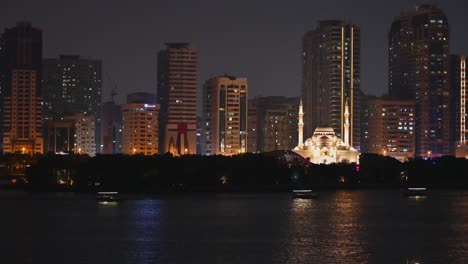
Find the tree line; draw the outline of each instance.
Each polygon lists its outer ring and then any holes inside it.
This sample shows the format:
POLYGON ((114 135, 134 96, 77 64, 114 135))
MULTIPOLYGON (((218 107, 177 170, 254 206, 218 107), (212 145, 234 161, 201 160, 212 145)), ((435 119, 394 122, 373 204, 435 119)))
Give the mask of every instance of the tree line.
POLYGON ((131 193, 217 192, 244 191, 250 192, 271 191, 289 191, 295 188, 393 188, 409 185, 436 187, 462 188, 468 186, 468 160, 448 156, 439 158, 427 159, 416 158, 403 163, 390 157, 373 154, 361 154, 359 163, 312 164, 291 151, 275 151, 275 152, 255 154, 251 153, 232 156, 215 155, 211 156, 189 155, 175 157, 170 154, 148 156, 115 154, 90 157, 86 155, 57 155, 49 154, 30 157, 19 154, 0 155, 0 164, 4 174, 8 174, 8 170, 17 172, 23 168, 28 189, 43 191, 66 190, 84 192, 93 192, 101 190, 112 190, 131 193))

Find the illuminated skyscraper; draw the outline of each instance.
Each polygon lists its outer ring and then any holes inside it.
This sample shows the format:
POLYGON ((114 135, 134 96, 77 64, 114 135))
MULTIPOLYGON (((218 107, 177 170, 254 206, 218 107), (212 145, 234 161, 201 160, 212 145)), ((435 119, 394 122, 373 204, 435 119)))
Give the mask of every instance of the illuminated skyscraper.
POLYGON ((157 87, 157 98, 160 105, 160 115, 159 119, 160 123, 160 142, 159 153, 165 153, 169 152, 175 155, 192 154, 196 154, 196 140, 197 142, 196 129, 197 99, 197 52, 194 46, 187 43, 167 43, 167 48, 158 52, 157 87))
POLYGON ((6 29, 0 39, 0 94, 3 137, 1 142, 3 143, 3 152, 7 153, 12 152, 18 152, 28 154, 43 153, 42 122, 42 102, 41 95, 42 61, 42 34, 41 30, 32 27, 29 22, 19 22, 16 27, 6 29))
POLYGON ((452 55, 451 58, 450 78, 451 88, 451 124, 452 130, 451 141, 455 144, 451 144, 454 149, 452 152, 458 157, 463 157, 468 156, 468 144, 467 146, 468 133, 466 119, 467 121, 468 114, 466 110, 468 97, 467 96, 466 66, 467 61, 466 56, 460 55, 452 55))
POLYGON ((303 64, 302 95, 304 107, 304 136, 309 138, 317 127, 332 127, 338 137, 344 137, 344 120, 345 102, 349 100, 350 116, 350 145, 359 149, 360 143, 360 49, 360 28, 353 24, 334 20, 321 21, 316 29, 305 34, 303 38, 303 64))
POLYGON ((210 79, 205 82, 203 93, 203 108, 205 127, 203 132, 205 149, 202 154, 211 155, 221 154, 224 155, 231 155, 243 153, 247 152, 247 109, 248 83, 246 78, 238 78, 230 76, 223 76, 210 79))
POLYGON ((404 12, 393 20, 389 33, 389 93, 393 98, 402 99, 415 99, 415 129, 416 141, 415 152, 416 156, 438 156, 450 154, 450 137, 451 133, 450 122, 450 83, 449 70, 450 66, 449 45, 449 27, 446 16, 441 9, 431 5, 421 5, 414 11, 404 12))
POLYGON ((156 102, 154 94, 142 93, 135 93, 127 95, 127 104, 121 106, 122 112, 122 152, 125 154, 137 154, 152 155, 158 153, 158 145, 159 141, 158 132, 158 124, 159 106, 156 102))

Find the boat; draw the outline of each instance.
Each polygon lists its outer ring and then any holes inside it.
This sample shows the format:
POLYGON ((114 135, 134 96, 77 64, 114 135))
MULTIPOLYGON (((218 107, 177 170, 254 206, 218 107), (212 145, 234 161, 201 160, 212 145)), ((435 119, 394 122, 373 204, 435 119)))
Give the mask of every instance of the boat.
POLYGON ((98 192, 96 196, 96 200, 100 202, 114 202, 118 201, 118 192, 98 192))
POLYGON ((314 199, 318 198, 318 194, 317 193, 312 191, 313 190, 293 190, 293 198, 296 199, 314 199))
POLYGON ((427 188, 423 187, 410 187, 402 189, 402 193, 404 196, 411 197, 426 197, 427 195, 427 188))

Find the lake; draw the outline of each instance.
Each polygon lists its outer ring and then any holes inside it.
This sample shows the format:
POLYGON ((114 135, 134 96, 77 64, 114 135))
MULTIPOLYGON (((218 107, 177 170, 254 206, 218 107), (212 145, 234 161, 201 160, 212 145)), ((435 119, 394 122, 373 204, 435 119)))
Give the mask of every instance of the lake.
POLYGON ((156 198, 131 197, 117 203, 97 203, 94 196, 83 194, 29 194, 21 192, 0 191, 0 263, 7 263, 468 263, 468 191, 432 190, 426 199, 418 199, 403 197, 398 190, 340 190, 320 192, 317 200, 293 200, 289 194, 260 194, 256 195, 234 194, 195 196, 171 196, 156 198))

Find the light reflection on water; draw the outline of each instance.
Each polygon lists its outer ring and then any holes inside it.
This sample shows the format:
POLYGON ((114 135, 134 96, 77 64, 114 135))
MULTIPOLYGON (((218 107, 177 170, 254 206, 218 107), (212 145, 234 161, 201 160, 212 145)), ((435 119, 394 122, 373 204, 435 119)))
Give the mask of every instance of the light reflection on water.
POLYGON ((122 240, 123 247, 122 249, 125 255, 126 263, 150 263, 154 261, 159 261, 163 259, 163 244, 160 242, 162 233, 161 226, 161 213, 163 205, 163 201, 157 200, 133 200, 128 212, 125 229, 125 233, 122 240))
POLYGON ((132 199, 109 204, 97 203, 93 197, 84 196, 58 197, 26 197, 22 195, 17 199, 0 195, 0 206, 7 214, 0 218, 0 227, 10 227, 1 229, 0 249, 2 249, 2 263, 266 263, 468 263, 468 191, 435 191, 423 200, 404 197, 397 191, 347 191, 321 192, 319 199, 293 199, 287 194, 259 195, 231 195, 153 199, 132 199), (18 249, 27 249, 28 254, 21 253, 18 249))
POLYGON ((300 200, 299 202, 293 201, 291 208, 289 227, 289 236, 288 247, 286 248, 287 256, 287 263, 306 263, 310 262, 319 263, 360 263, 366 260, 365 240, 360 237, 361 227, 359 220, 360 209, 353 204, 359 203, 360 196, 350 192, 337 192, 335 193, 322 194, 318 200, 300 200))

